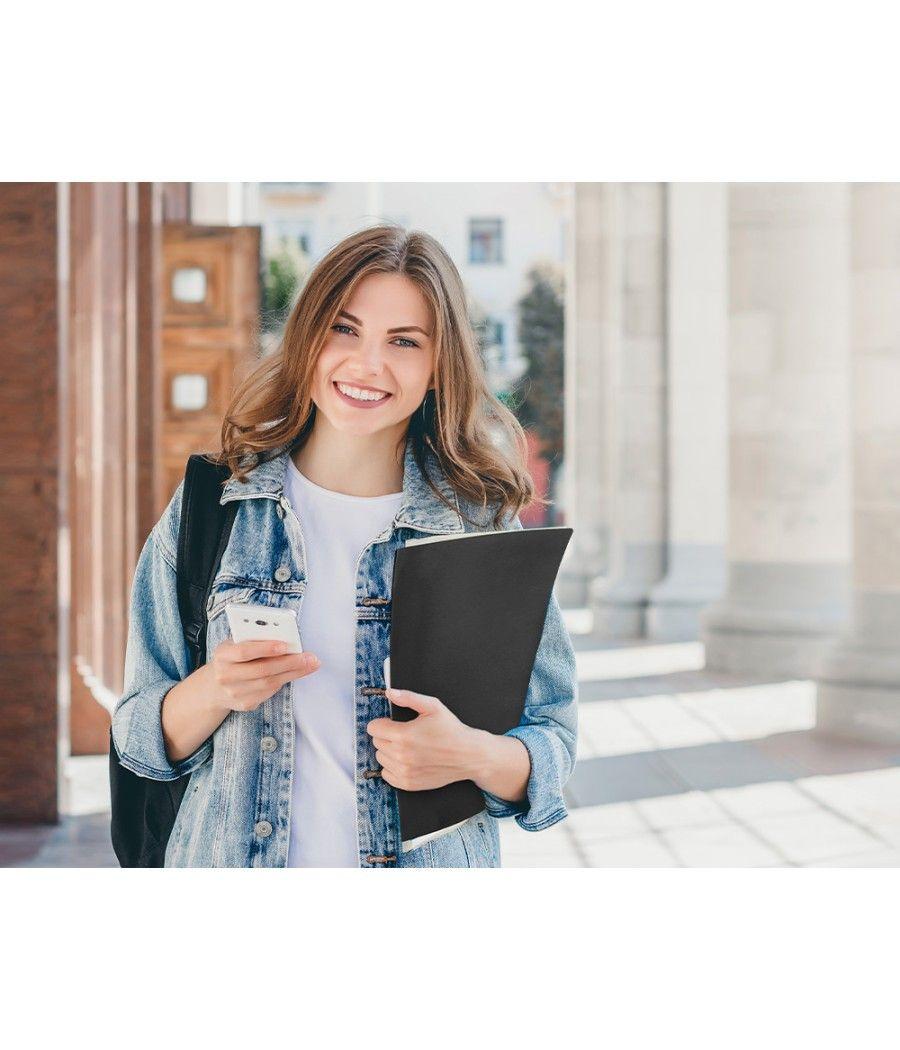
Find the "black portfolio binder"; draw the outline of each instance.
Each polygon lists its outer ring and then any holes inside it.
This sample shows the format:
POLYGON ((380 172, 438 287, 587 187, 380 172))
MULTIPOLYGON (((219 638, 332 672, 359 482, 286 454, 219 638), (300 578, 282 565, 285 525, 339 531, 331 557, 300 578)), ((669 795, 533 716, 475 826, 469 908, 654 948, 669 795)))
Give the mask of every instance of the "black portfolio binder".
MULTIPOLYGON (((396 552, 393 569, 389 685, 438 697, 463 723, 500 735, 520 723, 527 691, 554 584, 562 558, 573 531, 570 527, 545 527, 412 541, 396 552)), ((472 780, 420 791, 397 789, 403 844, 461 822, 484 809, 484 796, 472 780)), ((391 718, 407 722, 418 716, 412 709, 391 705, 391 718)))

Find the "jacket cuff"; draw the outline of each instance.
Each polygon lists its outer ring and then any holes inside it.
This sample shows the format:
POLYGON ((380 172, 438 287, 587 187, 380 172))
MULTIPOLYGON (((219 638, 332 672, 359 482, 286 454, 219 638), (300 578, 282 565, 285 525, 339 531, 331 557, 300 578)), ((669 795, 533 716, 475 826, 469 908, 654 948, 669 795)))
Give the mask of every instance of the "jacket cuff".
POLYGON ((482 789, 488 814, 498 818, 513 816, 520 827, 527 831, 539 831, 549 827, 566 817, 568 812, 563 795, 563 784, 560 774, 561 768, 569 768, 568 754, 556 733, 539 726, 521 724, 502 735, 519 738, 529 752, 531 767, 526 789, 526 798, 518 802, 509 802, 482 789))
POLYGON ((166 751, 161 722, 161 709, 164 696, 179 682, 165 679, 142 688, 140 693, 122 705, 113 720, 113 736, 120 764, 139 776, 162 781, 172 781, 190 773, 209 759, 212 754, 212 737, 208 738, 191 755, 175 762, 170 761, 166 751), (124 747, 120 746, 122 736, 125 741, 124 747))

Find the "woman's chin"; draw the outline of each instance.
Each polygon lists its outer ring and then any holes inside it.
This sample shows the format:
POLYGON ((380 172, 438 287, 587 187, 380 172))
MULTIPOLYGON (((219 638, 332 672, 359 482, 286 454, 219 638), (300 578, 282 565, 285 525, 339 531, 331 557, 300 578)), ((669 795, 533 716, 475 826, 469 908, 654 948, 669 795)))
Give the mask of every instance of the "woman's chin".
POLYGON ((341 433, 362 436, 372 435, 382 431, 396 429, 401 423, 405 425, 409 419, 399 421, 393 418, 376 417, 372 414, 363 412, 355 413, 351 409, 349 415, 343 412, 327 414, 328 422, 333 430, 341 433))

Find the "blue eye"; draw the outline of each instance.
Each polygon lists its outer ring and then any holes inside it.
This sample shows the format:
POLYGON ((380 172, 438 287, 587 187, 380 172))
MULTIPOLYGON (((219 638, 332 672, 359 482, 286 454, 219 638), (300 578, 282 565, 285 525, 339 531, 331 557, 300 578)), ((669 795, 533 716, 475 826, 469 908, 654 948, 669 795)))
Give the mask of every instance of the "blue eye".
MULTIPOLYGON (((354 330, 349 325, 342 323, 337 323, 332 326, 332 330, 344 334, 355 334, 354 330)), ((419 344, 412 340, 401 336, 394 341, 402 341, 405 345, 401 348, 418 348, 419 344)))

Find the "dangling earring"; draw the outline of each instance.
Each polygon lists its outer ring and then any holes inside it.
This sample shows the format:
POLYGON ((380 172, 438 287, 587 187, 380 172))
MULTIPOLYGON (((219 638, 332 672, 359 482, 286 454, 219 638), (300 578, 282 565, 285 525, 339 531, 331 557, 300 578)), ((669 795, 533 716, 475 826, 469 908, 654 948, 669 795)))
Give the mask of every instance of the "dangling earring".
POLYGON ((428 396, 431 392, 430 390, 426 392, 421 407, 423 434, 425 442, 433 448, 433 444, 426 430, 427 424, 426 416, 425 412, 428 396))

